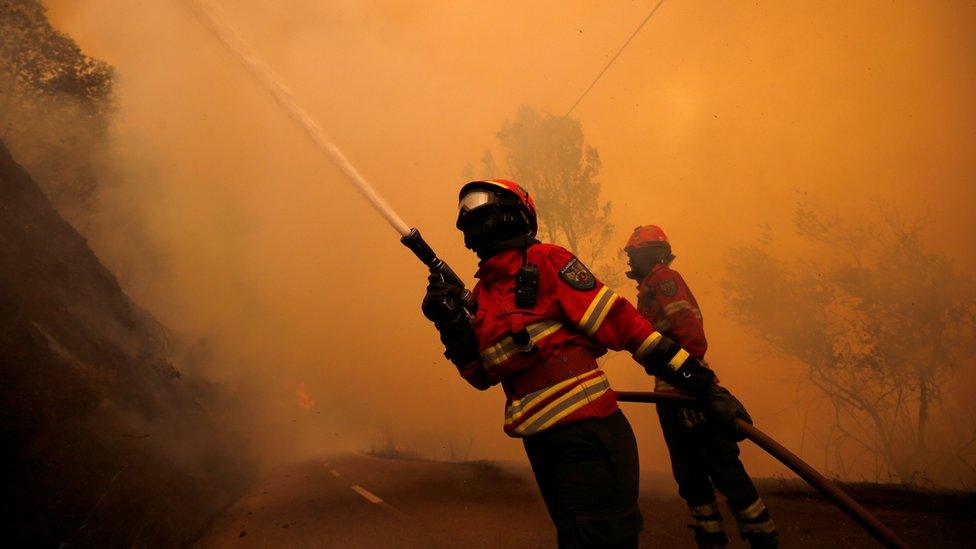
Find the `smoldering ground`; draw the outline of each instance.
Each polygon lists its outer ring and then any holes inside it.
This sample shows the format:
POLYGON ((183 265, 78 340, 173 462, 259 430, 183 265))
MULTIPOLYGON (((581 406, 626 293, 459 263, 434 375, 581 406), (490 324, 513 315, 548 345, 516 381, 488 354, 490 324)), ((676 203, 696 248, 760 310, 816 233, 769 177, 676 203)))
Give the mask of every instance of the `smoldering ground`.
MULTIPOLYGON (((101 190, 99 227, 90 236, 95 250, 122 278, 135 299, 184 337, 205 341, 211 355, 205 374, 248 404, 248 424, 267 464, 335 450, 390 444, 433 457, 520 458, 520 448, 500 432, 500 394, 474 392, 460 382, 441 354, 435 334, 418 313, 425 272, 339 174, 179 3, 90 0, 47 3, 53 23, 73 36, 85 51, 114 65, 119 73, 113 177, 101 190)), ((772 233, 785 249, 807 254, 790 227, 797 199, 813 199, 848 219, 873 215, 879 202, 910 216, 929 215, 925 242, 949 255, 960 272, 972 276, 976 262, 972 246, 973 160, 975 10, 967 6, 875 2, 830 4, 766 3, 725 5, 667 2, 576 111, 589 142, 601 151, 603 196, 614 203, 615 242, 622 243, 634 225, 655 222, 670 232, 682 271, 702 305, 711 344, 709 359, 766 430, 807 457, 821 455, 829 410, 807 406, 814 393, 795 389, 796 364, 775 356, 725 313, 722 280, 728 250, 772 233)), ((590 3, 362 2, 250 1, 221 4, 228 18, 404 218, 416 226, 459 273, 473 273, 474 260, 453 228, 454 196, 465 165, 496 145, 494 134, 524 104, 561 115, 651 7, 637 2, 590 3)), ((639 437, 645 469, 667 470, 667 460, 652 410, 630 410, 639 437)), ((607 365, 616 388, 648 388, 644 374, 622 355, 607 365)), ((964 392, 975 389, 971 365, 958 371, 958 394, 945 397, 973 417, 964 392)), ((746 450, 747 464, 760 475, 783 471, 757 451, 746 450)), ((830 262, 829 250, 812 260, 830 262)))

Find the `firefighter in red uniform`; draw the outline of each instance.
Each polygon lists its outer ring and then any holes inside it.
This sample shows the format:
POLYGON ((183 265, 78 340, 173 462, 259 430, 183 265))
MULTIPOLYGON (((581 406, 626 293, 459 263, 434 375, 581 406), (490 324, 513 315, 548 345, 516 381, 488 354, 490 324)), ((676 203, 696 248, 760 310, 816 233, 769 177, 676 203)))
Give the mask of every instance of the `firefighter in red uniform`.
MULTIPOLYGON (((521 438, 544 500, 556 528, 559 547, 635 547, 643 523, 638 506, 638 456, 633 431, 617 405, 616 396, 595 360, 609 349, 630 351, 650 374, 660 376, 696 395, 706 396, 715 376, 702 362, 658 332, 631 305, 598 280, 577 258, 561 247, 536 241, 536 206, 525 190, 508 180, 468 182, 460 191, 457 227, 463 232, 465 245, 480 257, 473 305, 465 306, 462 289, 432 274, 422 306, 425 316, 434 322, 446 349, 445 353, 466 381, 481 391, 500 383, 506 396, 504 431, 511 436, 521 438)), ((717 415, 729 413, 730 405, 722 397, 708 399, 708 411, 717 415)))
MULTIPOLYGON (((658 404, 658 412, 663 434, 669 450, 674 475, 679 487, 679 493, 689 506, 693 518, 696 541, 701 548, 724 547, 729 543, 715 499, 713 486, 723 493, 737 521, 740 534, 753 547, 777 547, 778 533, 739 458, 737 441, 741 439, 730 425, 674 404, 658 404)), ((638 281, 638 311, 660 331, 694 356, 703 360, 707 347, 701 312, 697 302, 680 274, 669 267, 674 258, 667 237, 658 226, 649 225, 636 228, 625 248, 631 269, 627 276, 638 281)), ((656 380, 656 392, 682 392, 660 377, 656 380)), ((742 407, 737 414, 748 421, 748 415, 742 407)))

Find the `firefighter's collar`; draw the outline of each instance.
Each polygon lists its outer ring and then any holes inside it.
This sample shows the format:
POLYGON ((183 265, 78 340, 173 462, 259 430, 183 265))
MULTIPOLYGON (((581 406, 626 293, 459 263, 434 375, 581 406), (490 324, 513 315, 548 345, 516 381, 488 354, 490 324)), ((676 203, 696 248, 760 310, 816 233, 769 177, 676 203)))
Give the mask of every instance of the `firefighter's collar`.
POLYGON ((509 248, 511 249, 501 250, 494 255, 479 262, 479 267, 474 277, 486 283, 490 283, 505 278, 513 278, 517 270, 522 263, 521 248, 509 248))
POLYGON ((653 284, 652 279, 656 275, 660 272, 666 270, 670 270, 669 266, 665 263, 656 263, 652 268, 648 274, 642 279, 638 285, 638 289, 644 286, 653 284))

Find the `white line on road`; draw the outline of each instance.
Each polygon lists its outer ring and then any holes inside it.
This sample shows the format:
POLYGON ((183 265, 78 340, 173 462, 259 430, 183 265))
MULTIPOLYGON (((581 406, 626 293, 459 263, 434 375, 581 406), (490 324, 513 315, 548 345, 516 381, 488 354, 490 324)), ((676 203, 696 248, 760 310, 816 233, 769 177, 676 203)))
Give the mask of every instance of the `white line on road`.
POLYGON ((375 504, 383 503, 382 499, 360 486, 355 485, 350 488, 372 503, 375 504))
MULTIPOLYGON (((405 522, 409 522, 409 516, 366 489, 358 485, 354 485, 350 488, 369 502, 385 508, 400 520, 405 522)), ((323 461, 323 466, 329 469, 330 474, 335 477, 341 479, 345 479, 345 477, 335 469, 329 468, 329 464, 323 461)))
POLYGON ((383 506, 399 519, 405 522, 409 522, 409 516, 399 510, 388 503, 383 501, 382 506, 383 506))

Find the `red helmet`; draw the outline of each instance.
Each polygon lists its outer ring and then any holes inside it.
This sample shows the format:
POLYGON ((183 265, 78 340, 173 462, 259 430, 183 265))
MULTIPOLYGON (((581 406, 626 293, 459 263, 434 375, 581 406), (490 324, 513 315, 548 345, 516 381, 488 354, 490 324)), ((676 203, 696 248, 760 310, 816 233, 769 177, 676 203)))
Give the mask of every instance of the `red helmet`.
POLYGON ((526 215, 530 226, 532 237, 537 231, 537 215, 534 201, 527 191, 517 184, 511 181, 499 179, 468 182, 462 187, 459 193, 459 204, 458 225, 463 215, 481 206, 492 204, 499 204, 499 197, 514 198, 526 215))
POLYGON ((671 247, 667 237, 661 228, 655 225, 636 226, 624 249, 628 253, 636 250, 653 246, 658 246, 665 245, 671 247))

